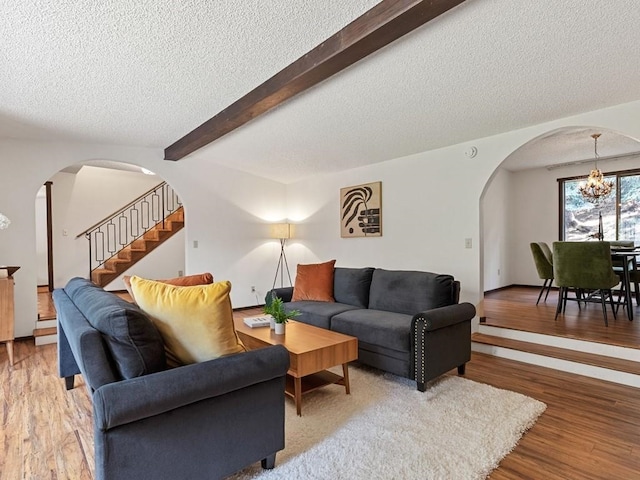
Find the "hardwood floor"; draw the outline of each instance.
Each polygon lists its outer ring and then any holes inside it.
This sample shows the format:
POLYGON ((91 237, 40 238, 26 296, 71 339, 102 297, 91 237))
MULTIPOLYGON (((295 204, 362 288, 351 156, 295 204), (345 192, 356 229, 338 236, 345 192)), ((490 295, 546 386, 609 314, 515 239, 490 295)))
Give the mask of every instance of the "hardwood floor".
POLYGON ((558 292, 552 289, 546 302, 542 301, 536 306, 539 289, 530 287, 513 287, 485 294, 484 307, 486 319, 486 325, 504 327, 538 333, 565 337, 632 348, 640 348, 640 308, 634 303, 634 321, 629 321, 622 307, 618 311, 617 319, 615 321, 608 307, 609 327, 604 324, 601 306, 594 304, 583 305, 579 310, 577 302, 568 302, 565 313, 554 320, 558 292))
MULTIPOLYGON (((466 378, 529 395, 546 403, 547 410, 491 475, 490 479, 625 479, 640 478, 640 390, 606 382, 481 354, 475 353, 467 367, 466 378)), ((93 441, 91 400, 80 376, 76 379, 76 389, 65 391, 63 380, 57 377, 55 344, 35 347, 32 340, 16 341, 15 366, 10 368, 5 350, 0 350, 0 452, 0 480, 33 479, 93 479, 93 441)), ((260 310, 244 310, 235 314, 240 316, 253 314, 260 310)))
POLYGON ((47 320, 56 318, 56 313, 51 294, 48 290, 48 287, 38 287, 37 293, 38 311, 38 320, 47 320))

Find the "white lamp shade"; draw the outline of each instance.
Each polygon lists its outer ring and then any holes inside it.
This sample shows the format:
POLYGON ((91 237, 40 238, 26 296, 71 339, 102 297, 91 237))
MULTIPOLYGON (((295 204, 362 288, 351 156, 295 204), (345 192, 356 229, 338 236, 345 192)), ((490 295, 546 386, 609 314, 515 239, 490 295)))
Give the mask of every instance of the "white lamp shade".
POLYGON ((291 225, 288 223, 280 223, 278 224, 272 224, 270 227, 270 237, 278 239, 287 239, 291 238, 291 225))

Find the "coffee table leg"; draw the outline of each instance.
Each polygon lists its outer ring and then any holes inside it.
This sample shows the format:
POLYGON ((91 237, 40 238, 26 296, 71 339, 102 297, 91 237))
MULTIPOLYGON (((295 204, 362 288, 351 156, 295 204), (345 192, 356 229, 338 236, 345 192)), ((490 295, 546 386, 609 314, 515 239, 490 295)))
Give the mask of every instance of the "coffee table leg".
POLYGON ((349 364, 346 363, 342 364, 343 370, 344 383, 346 391, 346 394, 350 394, 350 387, 348 369, 348 365, 349 364))
POLYGON ((301 401, 302 397, 301 384, 301 378, 299 377, 294 377, 294 395, 296 407, 296 411, 298 416, 301 416, 301 401))

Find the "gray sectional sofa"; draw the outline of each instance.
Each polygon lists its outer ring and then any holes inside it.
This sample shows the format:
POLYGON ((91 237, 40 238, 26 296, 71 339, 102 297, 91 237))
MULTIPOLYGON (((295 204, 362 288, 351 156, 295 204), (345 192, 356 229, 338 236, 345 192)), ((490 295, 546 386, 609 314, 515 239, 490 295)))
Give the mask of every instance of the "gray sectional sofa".
POLYGON ((259 460, 265 468, 273 468, 277 451, 284 448, 284 401, 285 378, 289 363, 289 354, 283 346, 275 346, 167 370, 162 339, 148 317, 134 305, 82 278, 74 278, 62 289, 55 290, 53 295, 58 321, 58 364, 60 377, 65 378, 67 389, 72 388, 74 375, 81 373, 92 397, 95 447, 95 476, 97 480, 163 479, 168 478, 221 479, 259 460))
POLYGON ((272 289, 267 295, 267 303, 275 296, 282 298, 287 310, 298 310, 302 313, 295 320, 357 337, 359 346, 359 362, 408 378, 416 380, 418 390, 425 391, 427 382, 456 367, 459 374, 464 374, 465 364, 470 359, 471 345, 471 321, 475 315, 475 307, 469 303, 459 303, 460 284, 452 276, 427 272, 386 270, 377 268, 344 268, 337 267, 334 271, 333 295, 336 302, 300 301, 292 302, 293 287, 272 289))

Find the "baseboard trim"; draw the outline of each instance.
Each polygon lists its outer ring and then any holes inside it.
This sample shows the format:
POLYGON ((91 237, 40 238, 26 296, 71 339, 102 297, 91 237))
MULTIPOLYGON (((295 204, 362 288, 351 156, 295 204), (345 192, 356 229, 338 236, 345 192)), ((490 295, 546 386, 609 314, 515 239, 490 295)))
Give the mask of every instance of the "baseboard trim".
MULTIPOLYGON (((489 290, 484 291, 484 294, 488 294, 505 290, 515 287, 532 288, 540 289, 542 285, 534 285, 516 284, 512 284, 510 285, 504 286, 489 290)), ((551 290, 558 290, 558 287, 553 286, 552 285, 551 290)))
POLYGON ((265 304, 260 304, 252 306, 248 306, 233 308, 234 313, 235 312, 239 312, 243 311, 257 308, 261 308, 265 306, 265 304))

